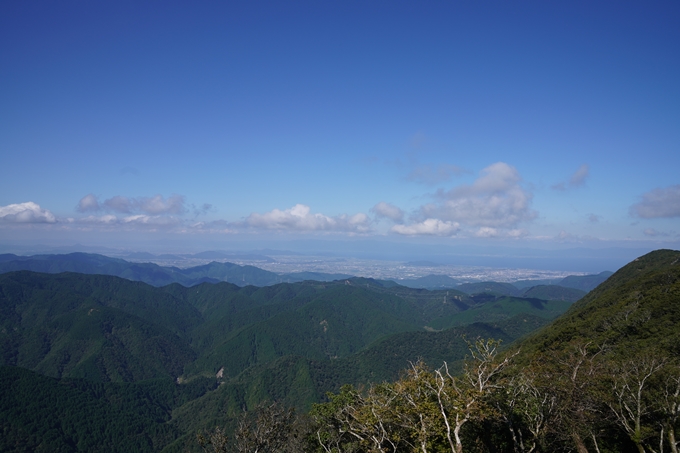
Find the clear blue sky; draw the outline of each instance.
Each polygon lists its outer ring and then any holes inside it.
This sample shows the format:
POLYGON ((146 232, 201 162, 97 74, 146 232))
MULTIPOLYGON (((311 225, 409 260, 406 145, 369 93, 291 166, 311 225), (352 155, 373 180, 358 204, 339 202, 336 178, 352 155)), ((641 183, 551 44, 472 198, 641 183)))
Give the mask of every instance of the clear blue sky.
POLYGON ((0 3, 0 244, 74 244, 144 248, 144 243, 191 250, 329 240, 374 240, 400 244, 507 246, 544 248, 628 246, 680 248, 680 2, 477 2, 465 1, 151 2, 75 1, 8 1, 0 3))

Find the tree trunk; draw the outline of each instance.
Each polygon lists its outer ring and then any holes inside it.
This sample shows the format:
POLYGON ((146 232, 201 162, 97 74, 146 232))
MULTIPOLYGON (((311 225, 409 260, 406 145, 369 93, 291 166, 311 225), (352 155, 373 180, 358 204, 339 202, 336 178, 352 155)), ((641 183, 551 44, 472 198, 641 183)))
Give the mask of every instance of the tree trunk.
POLYGON ((578 453, 589 453, 587 447, 578 433, 574 431, 572 434, 572 438, 577 449, 578 453))
POLYGON ((671 450, 672 453, 678 453, 678 450, 675 435, 674 427, 672 425, 668 427, 667 434, 667 438, 669 442, 671 450))

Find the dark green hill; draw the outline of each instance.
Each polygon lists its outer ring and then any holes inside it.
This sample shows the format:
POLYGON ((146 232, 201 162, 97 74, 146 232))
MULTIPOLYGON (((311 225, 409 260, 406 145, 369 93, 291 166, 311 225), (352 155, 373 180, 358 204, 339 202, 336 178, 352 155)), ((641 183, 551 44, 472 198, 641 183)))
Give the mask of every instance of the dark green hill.
POLYGON ((413 279, 401 279, 396 281, 401 285, 413 288, 420 288, 433 290, 438 289, 452 289, 457 287, 460 283, 460 282, 446 275, 440 275, 432 274, 426 276, 413 279))
POLYGON ((341 280, 351 278, 354 276, 347 274, 328 273, 314 272, 294 272, 292 273, 286 273, 279 276, 281 282, 288 282, 288 283, 305 281, 309 280, 314 281, 319 281, 328 282, 336 280, 341 280))
MULTIPOLYGON (((223 281, 233 283, 242 286, 250 285, 259 286, 265 286, 281 282, 279 275, 275 273, 263 270, 253 266, 242 266, 231 263, 212 262, 205 265, 197 266, 185 269, 176 269, 176 271, 185 277, 187 281, 193 282, 208 278, 214 281, 223 281)), ((163 268, 173 270, 176 268, 163 268)), ((182 283, 180 280, 176 282, 182 283)))
POLYGON ((88 451, 97 452, 152 452, 159 451, 183 433, 169 423, 171 416, 171 408, 198 397, 215 388, 215 383, 207 380, 197 380, 187 385, 177 385, 171 380, 157 380, 131 384, 96 383, 79 379, 69 379, 59 380, 41 375, 22 368, 0 366, 0 452, 59 452, 64 453, 88 451))
POLYGON ((516 281, 511 284, 521 290, 525 290, 534 286, 545 285, 556 285, 563 279, 557 278, 555 279, 542 279, 522 280, 516 281))
POLYGON ((483 294, 485 302, 467 310, 434 320, 430 325, 433 329, 441 329, 453 326, 461 326, 479 322, 492 323, 502 322, 519 315, 528 315, 544 319, 546 322, 559 316, 569 309, 571 302, 555 300, 550 301, 541 299, 504 296, 491 296, 483 294))
MULTIPOLYGON (((47 255, 19 256, 12 254, 0 254, 0 274, 14 271, 25 270, 46 273, 74 272, 88 274, 112 275, 135 281, 140 281, 159 287, 175 283, 188 287, 205 282, 229 282, 241 286, 251 285, 264 286, 285 282, 293 283, 306 280, 329 281, 351 277, 343 274, 330 274, 311 272, 290 273, 281 275, 252 266, 242 266, 227 262, 216 262, 184 269, 173 267, 160 266, 153 263, 138 263, 96 254, 78 253, 60 255, 47 255)), ((220 259, 227 257, 236 258, 240 256, 225 254, 221 252, 206 252, 195 257, 220 259)), ((130 255, 137 259, 159 258, 154 255, 141 253, 130 255)))
POLYGON ((373 291, 360 287, 344 285, 334 285, 310 298, 304 295, 291 299, 283 304, 288 310, 239 330, 236 334, 201 357, 187 369, 188 373, 215 372, 224 366, 226 376, 234 376, 254 364, 271 361, 286 355, 295 355, 320 360, 327 358, 343 357, 356 352, 376 339, 399 332, 423 329, 417 322, 421 319, 417 309, 399 297, 383 295, 378 299, 373 291))
MULTIPOLYGON (((243 410, 271 398, 303 408, 322 399, 326 391, 335 391, 344 383, 362 384, 396 378, 409 362, 421 358, 432 365, 460 360, 468 351, 462 336, 499 338, 509 343, 554 318, 572 304, 568 301, 483 293, 471 296, 455 289, 432 291, 366 278, 284 283, 260 287, 226 283, 204 283, 189 287, 174 283, 160 288, 112 276, 69 273, 45 274, 23 271, 0 274, 0 354, 4 364, 18 365, 54 377, 82 377, 88 380, 40 381, 47 390, 66 382, 76 382, 80 393, 100 395, 112 417, 126 418, 124 413, 106 404, 122 388, 143 401, 132 404, 144 418, 127 418, 147 435, 133 452, 173 443, 176 452, 194 441, 192 429, 232 420, 243 410), (151 393, 145 380, 159 378, 165 383, 151 393), (118 381, 127 388, 100 381, 118 381), (219 388, 209 391, 220 380, 219 388)), ((55 425, 43 430, 40 423, 20 411, 17 424, 0 425, 15 438, 37 439, 52 436, 66 446, 76 442, 69 429, 55 425)), ((9 400, 8 406, 36 407, 38 421, 49 418, 46 411, 60 412, 48 405, 35 406, 28 395, 25 401, 9 400)), ((229 265, 209 266, 186 278, 218 272, 207 278, 225 278, 229 265)), ((17 386, 36 381, 33 374, 16 375, 17 386)), ((88 396, 74 394, 66 397, 90 407, 88 396)), ((107 421, 106 417, 82 412, 81 416, 107 421)), ((543 292, 562 294, 571 290, 549 288, 543 292)), ((109 436, 129 435, 128 426, 109 436)), ((86 424, 74 432, 97 429, 86 424)), ((620 285, 638 274, 634 273, 619 280, 620 285)))
POLYGON ((522 297, 529 298, 534 298, 546 300, 559 300, 573 302, 577 301, 587 294, 586 292, 578 289, 565 287, 557 285, 538 285, 527 289, 523 292, 522 297))
POLYGON ((67 273, 54 275, 22 271, 0 275, 0 364, 19 366, 57 377, 84 377, 98 381, 133 381, 163 376, 176 377, 182 373, 184 366, 194 360, 197 356, 183 336, 202 321, 200 313, 190 305, 146 284, 108 276, 67 273))
POLYGON ((481 282, 477 283, 468 283, 457 286, 455 289, 471 295, 475 294, 484 293, 496 295, 514 296, 518 297, 522 295, 522 291, 510 283, 488 282, 481 282))
POLYGON ((584 339, 600 344, 606 344, 621 350, 639 350, 647 348, 660 348, 680 356, 680 260, 680 251, 659 250, 640 257, 622 268, 575 304, 562 316, 549 326, 541 330, 525 343, 525 349, 558 349, 575 339, 584 339))
MULTIPOLYGON (((291 355, 251 367, 239 375, 221 385, 216 391, 209 393, 177 409, 174 414, 172 423, 179 431, 190 432, 219 420, 221 424, 229 426, 244 408, 254 408, 261 400, 276 400, 305 411, 312 403, 322 401, 327 391, 336 391, 345 383, 360 385, 397 379, 402 371, 412 363, 421 359, 432 365, 439 365, 444 359, 452 364, 454 370, 460 367, 460 362, 469 352, 465 338, 492 337, 502 339, 509 343, 546 323, 545 319, 529 316, 519 316, 494 325, 482 323, 450 329, 440 332, 403 332, 375 342, 357 353, 343 358, 328 360, 317 360, 291 355)), ((193 435, 189 434, 167 451, 181 451, 193 442, 193 435)))
POLYGON ((594 289, 609 278, 613 273, 609 271, 605 271, 595 275, 575 276, 570 276, 566 277, 557 283, 557 285, 565 287, 579 289, 583 291, 588 292, 594 289))
POLYGON ((224 367, 224 378, 239 374, 250 366, 290 355, 317 360, 350 356, 376 340, 407 331, 440 330, 477 322, 500 322, 518 314, 529 314, 549 319, 565 310, 568 305, 534 299, 500 298, 477 300, 455 290, 427 291, 369 279, 355 278, 330 282, 306 282, 260 287, 239 287, 230 283, 203 284, 188 288, 175 284, 159 288, 110 276, 67 273, 54 275, 24 272, 0 275, 0 324, 2 328, 2 364, 22 366, 55 377, 84 377, 95 380, 133 381, 164 376, 212 376, 224 367))
POLYGON ((113 275, 130 280, 141 281, 156 286, 163 286, 176 282, 188 286, 198 282, 182 274, 178 268, 170 268, 162 267, 152 263, 134 263, 119 259, 107 257, 102 255, 83 253, 73 253, 62 255, 38 255, 32 256, 0 255, 0 273, 23 270, 27 270, 35 272, 50 273, 75 272, 85 274, 94 274, 113 275))

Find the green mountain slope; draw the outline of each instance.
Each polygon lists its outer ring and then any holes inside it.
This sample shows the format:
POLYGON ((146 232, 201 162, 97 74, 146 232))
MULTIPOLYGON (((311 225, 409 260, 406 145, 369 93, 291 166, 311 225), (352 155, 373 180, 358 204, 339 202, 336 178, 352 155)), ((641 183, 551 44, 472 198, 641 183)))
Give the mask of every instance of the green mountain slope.
POLYGON ((36 272, 49 273, 75 272, 85 274, 99 274, 116 276, 130 280, 141 281, 156 286, 162 286, 177 282, 189 287, 198 282, 182 274, 178 268, 165 268, 152 263, 134 263, 119 259, 107 257, 102 255, 83 253, 73 253, 62 255, 50 255, 20 256, 8 254, 0 255, 0 274, 14 271, 25 270, 36 272))
POLYGON ((566 277, 556 284, 560 286, 578 289, 587 292, 593 290, 600 284, 607 280, 613 273, 609 271, 605 271, 595 275, 575 276, 570 276, 566 277))
POLYGON ((680 305, 680 251, 659 250, 640 257, 622 268, 575 304, 561 317, 526 342, 525 347, 533 349, 559 348, 575 339, 584 339, 600 344, 607 344, 623 351, 629 349, 661 348, 676 354, 680 353, 680 305))
POLYGON ((184 366, 195 359, 196 354, 181 336, 201 322, 201 316, 193 307, 145 284, 107 276, 75 274, 39 274, 28 271, 0 275, 0 357, 2 364, 19 366, 57 377, 84 377, 100 381, 133 381, 163 376, 175 377, 182 373, 184 366))
POLYGON ((264 400, 276 400, 300 410, 307 410, 312 403, 322 401, 327 391, 336 391, 345 383, 360 385, 396 379, 410 363, 422 360, 434 366, 445 360, 453 364, 453 369, 459 369, 461 360, 469 353, 465 338, 494 337, 510 342, 544 324, 545 320, 530 316, 522 316, 494 325, 480 323, 439 332, 403 332, 375 342, 357 353, 343 358, 328 360, 317 360, 291 355, 251 367, 223 384, 215 391, 209 393, 176 409, 173 414, 172 424, 180 431, 189 433, 165 451, 183 451, 194 442, 193 431, 219 421, 218 425, 231 426, 245 407, 251 409, 264 400))
MULTIPOLYGON (((53 377, 84 378, 40 381, 46 389, 72 381, 82 394, 117 395, 113 380, 144 401, 132 404, 140 414, 150 414, 150 420, 130 418, 142 431, 151 433, 133 450, 180 451, 194 442, 193 429, 232 422, 244 408, 252 408, 265 399, 276 399, 303 409, 323 399, 326 391, 336 391, 344 383, 360 384, 396 379, 409 362, 422 358, 434 367, 444 360, 454 364, 465 356, 467 348, 463 338, 494 337, 509 343, 548 322, 572 306, 566 295, 577 293, 564 288, 530 289, 544 297, 564 297, 560 300, 485 294, 471 296, 454 289, 429 291, 366 278, 350 278, 328 282, 308 281, 259 287, 226 283, 203 283, 189 287, 174 283, 160 288, 118 277, 70 273, 45 274, 23 271, 0 275, 0 356, 2 364, 21 366, 53 377), (145 380, 165 383, 151 393, 145 380), (96 391, 87 390, 98 380, 96 391)), ((37 439, 50 435, 68 451, 77 440, 70 427, 37 428, 43 424, 22 411, 17 423, 4 422, 0 427, 16 438, 37 439)), ((22 391, 26 401, 13 400, 1 389, 0 395, 12 404, 34 407, 29 395, 22 391)), ((16 386, 47 378, 15 373, 16 386)), ((37 406, 37 420, 47 419, 46 411, 59 411, 48 405, 37 406)), ((123 412, 103 406, 115 418, 125 419, 123 412)), ((68 396, 87 405, 89 396, 68 396)), ((129 435, 127 426, 109 436, 129 435)), ((207 266, 215 273, 229 266, 207 266)), ((635 272, 619 279, 623 285, 635 272)), ((87 425, 74 431, 95 429, 87 425)), ((601 292, 608 282, 594 292, 601 292)))
POLYGON ((559 300, 573 302, 577 301, 587 294, 586 292, 578 289, 565 287, 557 285, 538 285, 525 289, 521 297, 530 298, 534 298, 546 300, 559 300))
POLYGON ((484 293, 496 295, 517 296, 521 296, 523 292, 510 283, 488 282, 480 282, 478 283, 468 283, 457 286, 456 289, 463 292, 471 295, 474 294, 484 293))
MULTIPOLYGON (((434 370, 420 364, 405 372, 398 380, 363 389, 350 386, 344 387, 325 404, 314 406, 313 415, 320 424, 319 442, 327 442, 324 449, 351 450, 357 445, 366 450, 408 451, 527 452, 610 452, 633 453, 677 451, 680 428, 680 281, 680 251, 660 250, 634 260, 573 305, 566 314, 503 353, 499 353, 497 341, 488 338, 503 338, 503 330, 486 329, 470 347, 471 358, 463 368, 451 366, 434 370)), ((463 318, 479 311, 492 316, 495 303, 545 305, 570 302, 504 297, 481 293, 486 302, 456 315, 463 318)), ((372 361, 385 361, 386 355, 382 350, 372 361)), ((408 333, 414 340, 421 333, 408 333)), ((462 329, 480 326, 473 323, 462 329)), ((386 362, 381 369, 390 369, 386 362)))
POLYGON ((171 419, 171 408, 197 398, 215 388, 214 383, 204 380, 181 386, 170 380, 157 380, 131 384, 95 383, 80 379, 67 379, 59 380, 41 375, 22 368, 0 366, 0 452, 57 452, 64 453, 88 451, 97 452, 150 452, 159 451, 182 434, 176 427, 168 423, 171 419))
POLYGON ((401 279, 396 282, 401 285, 413 288, 418 288, 434 290, 435 289, 452 289, 457 287, 461 282, 446 275, 441 275, 431 274, 426 276, 413 279, 401 279))
POLYGON ((294 298, 282 304, 290 309, 277 314, 263 321, 255 323, 238 331, 235 335, 196 360, 187 370, 188 374, 206 371, 215 372, 224 366, 226 375, 232 376, 257 363, 267 362, 286 355, 296 355, 312 359, 320 359, 345 356, 353 353, 380 337, 409 330, 417 330, 423 328, 414 322, 419 319, 418 313, 412 305, 398 297, 383 295, 379 298, 370 290, 359 287, 343 285, 334 285, 309 300, 294 298))

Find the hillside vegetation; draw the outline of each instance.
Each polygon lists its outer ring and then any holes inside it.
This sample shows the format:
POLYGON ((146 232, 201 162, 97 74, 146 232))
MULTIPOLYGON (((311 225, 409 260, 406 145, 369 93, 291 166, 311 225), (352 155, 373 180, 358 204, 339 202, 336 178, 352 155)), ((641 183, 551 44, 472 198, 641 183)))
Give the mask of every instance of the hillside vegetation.
POLYGON ((482 337, 469 343, 470 355, 461 372, 446 365, 434 369, 422 363, 413 364, 399 380, 372 386, 363 391, 348 385, 329 397, 329 402, 316 405, 312 412, 317 443, 326 451, 344 451, 557 452, 678 452, 680 424, 680 251, 661 250, 641 257, 624 267, 569 309, 567 313, 504 353, 500 351, 498 341, 482 337))
MULTIPOLYGON (((269 439, 278 439, 277 451, 467 451, 476 452, 581 451, 657 451, 660 444, 669 450, 679 419, 667 416, 658 401, 672 401, 679 349, 680 252, 658 250, 631 263, 575 304, 570 300, 580 293, 552 285, 527 287, 514 296, 488 292, 468 294, 454 290, 429 291, 363 278, 240 287, 229 283, 203 283, 189 288, 175 283, 160 288, 111 276, 68 273, 53 275, 23 271, 0 274, 0 314, 3 388, 0 421, 6 451, 155 451, 177 452, 201 450, 195 434, 236 433, 245 445, 257 441, 258 429, 274 423, 269 439), (638 371, 649 365, 637 431, 626 428, 625 405, 638 371), (66 422, 55 423, 50 414, 62 414, 66 422), (41 393, 26 391, 33 385, 41 385, 41 393)), ((202 438, 204 447, 210 450, 210 436, 202 438)), ((230 451, 245 451, 228 441, 230 451)))

